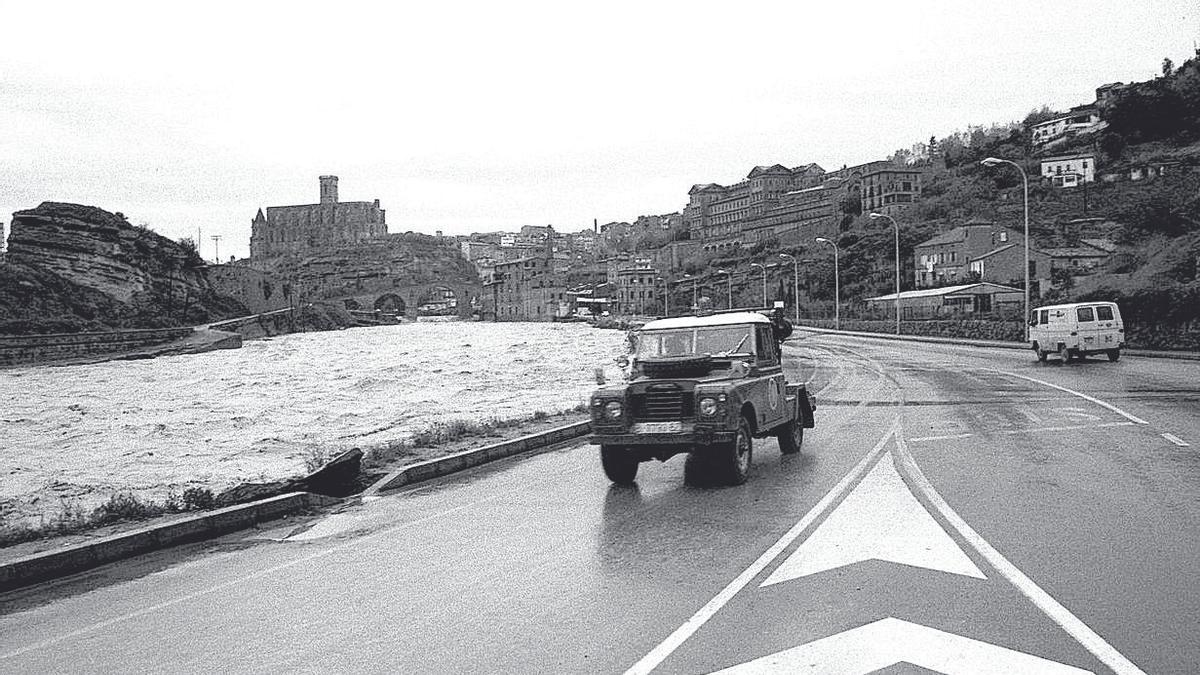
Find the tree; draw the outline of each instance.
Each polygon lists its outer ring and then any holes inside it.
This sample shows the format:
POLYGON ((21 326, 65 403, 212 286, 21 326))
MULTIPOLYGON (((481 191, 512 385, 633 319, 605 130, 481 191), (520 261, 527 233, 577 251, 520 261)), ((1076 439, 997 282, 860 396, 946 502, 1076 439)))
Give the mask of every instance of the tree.
POLYGON ((1164 78, 1169 78, 1173 75, 1174 69, 1174 64, 1170 58, 1164 58, 1162 65, 1162 74, 1164 78))

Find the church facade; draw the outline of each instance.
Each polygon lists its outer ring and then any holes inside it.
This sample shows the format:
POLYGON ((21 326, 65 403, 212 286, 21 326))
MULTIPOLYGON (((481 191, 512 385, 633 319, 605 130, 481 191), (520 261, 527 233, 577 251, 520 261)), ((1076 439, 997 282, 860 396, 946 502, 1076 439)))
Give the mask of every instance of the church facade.
POLYGON ((251 260, 301 254, 311 251, 385 238, 387 234, 385 210, 381 208, 379 200, 346 202, 338 201, 338 177, 320 176, 320 202, 315 204, 267 207, 265 213, 261 208, 251 222, 250 256, 251 260))

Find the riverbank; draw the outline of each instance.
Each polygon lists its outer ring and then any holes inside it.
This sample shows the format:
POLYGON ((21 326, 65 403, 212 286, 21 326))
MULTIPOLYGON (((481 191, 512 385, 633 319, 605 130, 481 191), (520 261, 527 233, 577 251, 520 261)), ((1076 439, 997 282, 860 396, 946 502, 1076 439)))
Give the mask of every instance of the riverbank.
MULTIPOLYGON (((119 498, 114 502, 125 509, 107 507, 98 514, 76 514, 73 526, 70 522, 48 523, 37 530, 38 536, 14 543, 4 540, 17 534, 0 529, 0 565, 22 558, 100 540, 141 529, 169 525, 205 512, 216 506, 210 493, 207 500, 192 501, 181 499, 175 512, 166 512, 167 504, 119 498), (112 521, 87 521, 90 516, 101 518, 115 517, 112 521)), ((359 479, 359 490, 365 488, 380 477, 408 466, 460 453, 484 446, 511 440, 587 420, 586 412, 570 411, 553 415, 533 415, 523 420, 512 420, 468 427, 433 425, 413 443, 397 447, 386 453, 377 453, 364 458, 359 479)), ((284 493, 284 482, 279 482, 280 489, 259 491, 261 498, 284 493)))

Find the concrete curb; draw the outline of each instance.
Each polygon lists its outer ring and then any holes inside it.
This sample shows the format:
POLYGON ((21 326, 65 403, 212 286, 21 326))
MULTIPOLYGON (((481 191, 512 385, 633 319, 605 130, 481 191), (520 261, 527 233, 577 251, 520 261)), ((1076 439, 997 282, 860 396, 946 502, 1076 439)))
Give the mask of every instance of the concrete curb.
MULTIPOLYGON (((991 341, 911 335, 901 335, 827 329, 797 325, 795 329, 817 333, 879 339, 954 345, 1010 349, 1027 351, 1031 349, 1027 344, 1018 342, 991 341)), ((1200 360, 1200 353, 1192 352, 1178 352, 1155 350, 1131 349, 1122 349, 1122 355, 1169 359, 1200 360)))
POLYGON ((179 544, 208 539, 304 510, 341 501, 337 499, 307 492, 294 492, 248 503, 236 505, 198 514, 169 523, 155 525, 93 541, 28 556, 0 564, 0 593, 41 581, 64 576, 151 551, 179 544))
POLYGON ((368 497, 408 485, 457 472, 496 460, 580 437, 590 432, 590 421, 586 420, 507 441, 446 456, 406 466, 385 476, 361 493, 361 497, 368 497))

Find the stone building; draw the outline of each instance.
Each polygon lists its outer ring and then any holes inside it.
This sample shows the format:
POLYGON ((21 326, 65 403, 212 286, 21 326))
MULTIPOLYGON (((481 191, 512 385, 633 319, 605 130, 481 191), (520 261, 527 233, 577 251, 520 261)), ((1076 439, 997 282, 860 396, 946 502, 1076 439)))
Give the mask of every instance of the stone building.
POLYGON ((291 255, 384 238, 388 235, 384 212, 378 199, 372 201, 339 202, 337 176, 320 176, 319 204, 267 207, 265 213, 260 209, 251 224, 250 257, 252 261, 281 256, 291 255))

